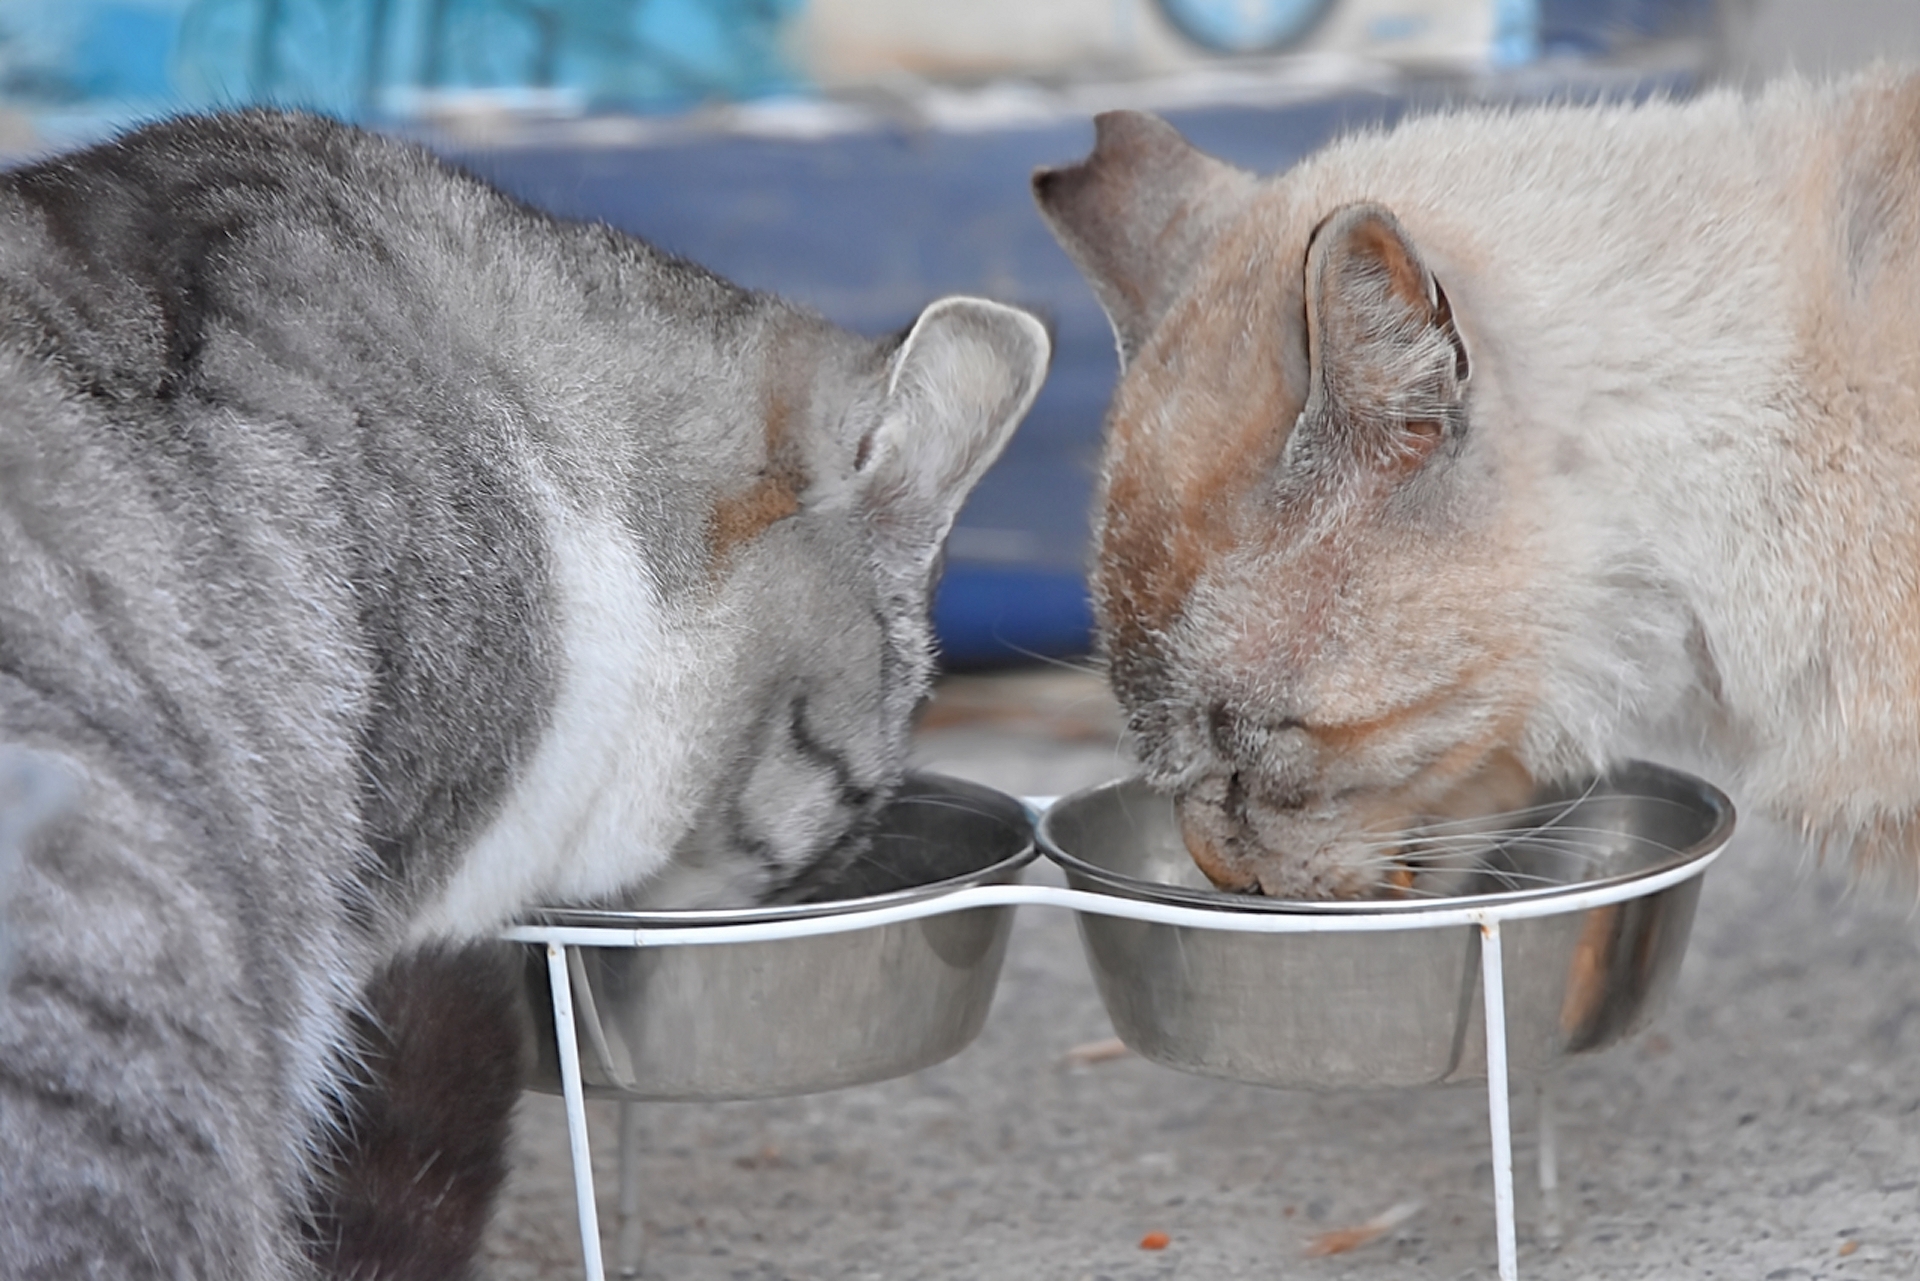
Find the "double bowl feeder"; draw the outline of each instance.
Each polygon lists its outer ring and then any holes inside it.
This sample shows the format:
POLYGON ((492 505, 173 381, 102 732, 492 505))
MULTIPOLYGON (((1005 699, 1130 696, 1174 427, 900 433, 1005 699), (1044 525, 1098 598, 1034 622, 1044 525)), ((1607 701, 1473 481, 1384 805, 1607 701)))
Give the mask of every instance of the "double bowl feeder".
MULTIPOLYGON (((1605 1048, 1646 1025, 1659 1010, 1683 959, 1704 872, 1732 835, 1731 803, 1703 780, 1637 761, 1579 785, 1536 795, 1530 828, 1491 839, 1461 895, 1387 902, 1286 902, 1212 890, 1185 855, 1168 799, 1128 780, 1030 806, 975 784, 916 774, 885 815, 873 851, 824 902, 733 911, 643 912, 549 909, 507 934, 528 946, 528 1007, 539 1055, 534 1085, 567 1098, 588 1277, 603 1277, 582 1100, 717 1100, 797 1094, 886 1079, 942 1061, 977 1035, 991 1003, 1016 906, 1051 906, 1075 911, 1088 963, 1120 1040, 1148 1059, 1181 1070, 1269 1086, 1319 1088, 1424 1086, 1484 1079, 1488 1086, 1500 1276, 1516 1277, 1508 1074, 1539 1075, 1569 1056, 1605 1048), (1068 889, 1020 883, 1037 847, 1064 871, 1068 889)), ((632 1252, 632 1189, 622 1187, 622 1255, 632 1252)))

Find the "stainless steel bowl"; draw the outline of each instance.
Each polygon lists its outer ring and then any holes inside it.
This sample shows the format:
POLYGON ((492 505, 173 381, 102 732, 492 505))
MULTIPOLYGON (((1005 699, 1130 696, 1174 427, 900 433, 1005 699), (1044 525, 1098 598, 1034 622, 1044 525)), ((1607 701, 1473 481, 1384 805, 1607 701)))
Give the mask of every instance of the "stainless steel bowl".
MULTIPOLYGON (((583 1080, 588 1095, 645 1100, 717 1100, 798 1094, 885 1079, 942 1061, 972 1042, 986 1017, 1003 958, 1014 909, 988 907, 818 937, 691 946, 571 948, 568 955, 583 1080)), ((1016 882, 1035 854, 1027 812, 1014 798, 959 779, 912 775, 885 815, 871 853, 823 902, 725 911, 647 912, 548 910, 534 918, 539 924, 664 929, 772 921, 860 911, 924 898, 964 886, 1016 882)), ((560 1079, 544 949, 529 945, 525 989, 538 1059, 531 1087, 559 1093, 560 1079)))
MULTIPOLYGON (((1125 1043, 1152 1060, 1191 1072, 1274 1086, 1330 1088, 1421 1085, 1483 1079, 1486 1071, 1479 932, 1472 925, 1385 932, 1254 934, 1161 925, 1079 913, 1086 954, 1115 1029, 1125 1043)), ((1578 889, 1627 882, 1707 858, 1729 838, 1735 817, 1726 796, 1699 779, 1653 764, 1629 763, 1586 785, 1542 792, 1540 828, 1498 846, 1466 896, 1393 902, 1295 903, 1214 891, 1187 856, 1169 800, 1135 781, 1107 784, 1060 800, 1042 819, 1037 838, 1075 888, 1234 912, 1405 913, 1567 896, 1578 889)), ((1702 881, 1697 875, 1609 906, 1506 922, 1502 927, 1509 1062, 1514 1073, 1538 1073, 1567 1056, 1604 1048, 1648 1023, 1677 977, 1702 881)))

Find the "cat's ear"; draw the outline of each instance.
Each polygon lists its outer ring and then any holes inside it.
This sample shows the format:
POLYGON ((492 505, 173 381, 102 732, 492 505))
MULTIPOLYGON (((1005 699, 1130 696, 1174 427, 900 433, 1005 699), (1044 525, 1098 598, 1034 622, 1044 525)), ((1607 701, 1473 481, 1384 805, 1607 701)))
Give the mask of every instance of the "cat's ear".
POLYGON ((1129 364, 1184 284, 1191 269, 1220 226, 1239 209, 1255 184, 1254 176, 1196 150, 1169 124, 1149 114, 1116 110, 1095 117, 1096 143, 1088 157, 1075 165, 1037 170, 1031 179, 1034 196, 1044 219, 1090 284, 1113 325, 1123 369, 1129 364))
POLYGON ((876 426, 860 444, 855 465, 863 503, 888 549, 909 569, 930 565, 969 491, 1000 453, 1038 393, 1047 371, 1052 346, 1046 329, 1035 316, 1016 308, 975 298, 953 297, 934 302, 922 313, 889 362, 883 406, 876 426))
POLYGON ((1470 362, 1446 294, 1397 219, 1382 206, 1360 202, 1338 209, 1315 230, 1307 250, 1305 290, 1310 370, 1309 395, 1288 450, 1342 447, 1375 464, 1415 466, 1462 426, 1470 362))

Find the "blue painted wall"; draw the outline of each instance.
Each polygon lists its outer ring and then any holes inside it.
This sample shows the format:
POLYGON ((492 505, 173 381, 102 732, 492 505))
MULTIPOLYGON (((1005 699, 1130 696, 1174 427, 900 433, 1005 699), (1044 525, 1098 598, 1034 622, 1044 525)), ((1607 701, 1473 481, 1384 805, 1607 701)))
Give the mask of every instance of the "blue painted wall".
POLYGON ((802 88, 802 79, 782 53, 782 34, 805 0, 10 0, 0 8, 0 97, 25 106, 116 115, 272 99, 362 117, 404 112, 410 94, 423 90, 494 89, 551 91, 581 109, 670 109, 716 98, 734 99, 802 88))

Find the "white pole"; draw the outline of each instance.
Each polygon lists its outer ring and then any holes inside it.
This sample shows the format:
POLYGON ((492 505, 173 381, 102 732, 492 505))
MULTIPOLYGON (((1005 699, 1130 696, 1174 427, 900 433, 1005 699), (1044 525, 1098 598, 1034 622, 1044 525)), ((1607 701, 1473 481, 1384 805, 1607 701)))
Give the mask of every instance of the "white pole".
POLYGON ((636 1281, 640 1277, 645 1242, 644 1223, 640 1216, 640 1194, 639 1161, 641 1112, 639 1103, 623 1099, 619 1104, 621 1123, 619 1165, 619 1199, 615 1259, 616 1276, 623 1281, 636 1281))
POLYGON ((606 1281, 601 1251, 577 1039, 564 946, 548 943, 547 957, 561 1075, 568 1121, 579 1224, 587 1281, 606 1281))
POLYGON ((1546 1244, 1555 1249, 1560 1245, 1562 1236, 1561 1208, 1558 1187, 1558 1133, 1554 1102, 1547 1078, 1543 1074, 1537 1085, 1538 1137, 1538 1170, 1542 1204, 1542 1236, 1546 1244))
POLYGON ((1516 1241, 1502 950, 1499 919, 1485 919, 1480 926, 1483 995, 1487 1045, 1487 1077, 1490 1131, 1495 1189, 1496 1231, 1498 1270, 1501 1281, 1517 1281, 1516 1241))

